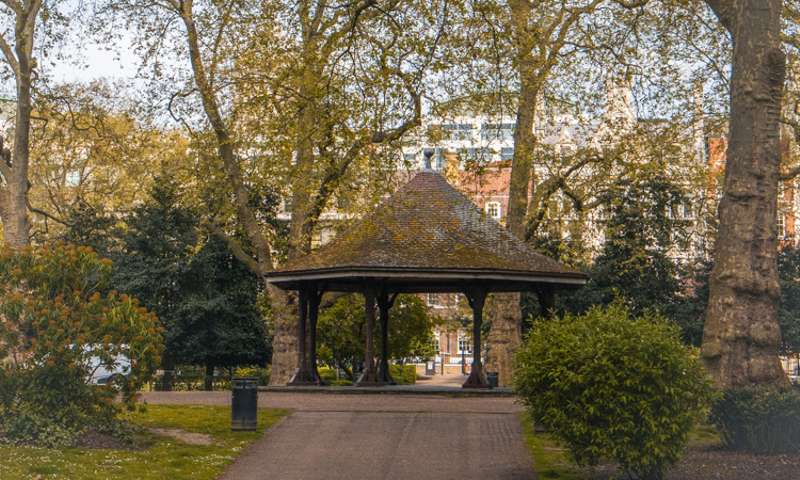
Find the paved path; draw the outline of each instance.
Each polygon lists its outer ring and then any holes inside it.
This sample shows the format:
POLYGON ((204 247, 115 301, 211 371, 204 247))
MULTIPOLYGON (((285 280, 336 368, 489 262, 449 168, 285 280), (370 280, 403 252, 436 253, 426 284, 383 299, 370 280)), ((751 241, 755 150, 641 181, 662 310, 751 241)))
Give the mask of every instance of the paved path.
MULTIPOLYGON (((299 411, 312 411, 341 412, 351 411, 394 412, 486 413, 516 414, 522 411, 522 406, 518 404, 514 397, 451 397, 435 395, 346 394, 299 393, 279 392, 260 392, 258 400, 259 407, 270 408, 284 408, 299 411)), ((227 392, 196 392, 153 392, 141 394, 144 401, 155 404, 184 404, 229 405, 231 394, 227 392)))
MULTIPOLYGON (((228 470, 221 480, 360 480, 383 479, 390 480, 493 479, 502 480, 535 478, 529 454, 523 442, 518 412, 522 409, 512 398, 480 397, 454 398, 416 395, 346 395, 261 392, 259 396, 259 406, 294 409, 294 413, 274 427, 261 439, 252 444, 228 470)), ((181 403, 228 404, 230 393, 176 392, 146 394, 145 399, 151 403, 181 403)))

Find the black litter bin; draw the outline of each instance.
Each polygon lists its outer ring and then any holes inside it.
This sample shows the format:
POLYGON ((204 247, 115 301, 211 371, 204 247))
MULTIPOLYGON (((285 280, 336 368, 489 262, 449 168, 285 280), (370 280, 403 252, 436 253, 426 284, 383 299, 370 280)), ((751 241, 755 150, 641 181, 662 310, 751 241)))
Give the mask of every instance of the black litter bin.
POLYGON ((254 431, 257 427, 257 411, 258 379, 254 377, 237 377, 232 379, 232 430, 237 431, 254 431))
POLYGON ((497 372, 487 372, 487 381, 489 385, 490 388, 497 388, 498 386, 499 377, 499 373, 497 372))

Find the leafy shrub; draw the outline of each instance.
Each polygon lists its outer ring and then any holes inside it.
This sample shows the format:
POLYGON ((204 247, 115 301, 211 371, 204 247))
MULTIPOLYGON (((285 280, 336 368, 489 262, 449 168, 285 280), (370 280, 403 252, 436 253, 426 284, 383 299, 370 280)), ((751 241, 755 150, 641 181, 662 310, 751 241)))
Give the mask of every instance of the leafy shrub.
POLYGON ((349 386, 353 384, 353 381, 346 377, 341 376, 337 377, 336 369, 328 367, 319 367, 318 370, 321 379, 325 384, 333 386, 349 386))
POLYGON ((711 412, 711 420, 720 433, 724 444, 729 448, 769 454, 800 451, 800 393, 795 389, 780 389, 765 387, 756 388, 728 389, 714 405, 711 412))
POLYGON ((258 378, 259 386, 267 386, 269 383, 271 372, 271 366, 263 367, 259 367, 238 367, 234 373, 234 376, 239 377, 254 377, 258 378))
POLYGON ((0 252, 0 360, 0 428, 1 435, 11 441, 44 444, 68 444, 84 429, 100 423, 107 424, 113 421, 118 408, 114 402, 119 390, 127 405, 132 405, 135 392, 148 380, 158 362, 161 349, 161 333, 157 318, 139 305, 136 300, 108 289, 111 265, 87 248, 64 245, 0 252), (99 365, 112 371, 122 357, 130 360, 130 370, 112 385, 98 386, 88 385, 92 372, 99 365))
POLYGON ((52 448, 71 446, 75 444, 81 432, 72 425, 68 425, 55 421, 49 416, 45 415, 39 411, 30 409, 28 404, 24 404, 16 410, 14 415, 10 415, 4 419, 1 432, 3 437, 15 442, 27 444, 34 444, 41 447, 52 448))
POLYGON ((401 385, 410 384, 416 384, 416 367, 413 365, 405 365, 391 364, 389 368, 390 374, 397 384, 401 385))
POLYGON ((535 419, 552 432, 554 436, 566 445, 575 461, 580 464, 596 465, 601 458, 613 459, 631 476, 650 479, 661 478, 666 467, 675 462, 685 445, 692 426, 707 410, 713 391, 694 353, 681 343, 679 329, 658 315, 647 313, 635 319, 621 303, 616 302, 606 308, 594 307, 581 316, 569 315, 540 322, 531 332, 516 357, 514 386, 535 419))

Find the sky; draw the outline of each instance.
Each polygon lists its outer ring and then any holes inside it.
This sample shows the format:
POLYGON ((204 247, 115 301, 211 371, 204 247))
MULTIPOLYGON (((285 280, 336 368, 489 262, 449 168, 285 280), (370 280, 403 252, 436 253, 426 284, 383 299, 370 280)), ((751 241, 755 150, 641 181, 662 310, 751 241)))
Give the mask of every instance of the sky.
POLYGON ((57 83, 70 82, 83 82, 101 78, 118 79, 131 78, 136 74, 137 60, 130 48, 126 48, 127 51, 118 52, 110 51, 96 44, 82 46, 80 51, 74 50, 70 52, 78 58, 81 64, 74 62, 59 62, 53 67, 48 68, 47 76, 57 83))
MULTIPOLYGON (((108 46, 100 45, 87 30, 89 25, 74 22, 67 27, 70 32, 65 42, 57 47, 58 52, 44 52, 40 42, 34 55, 39 62, 39 72, 54 84, 62 83, 85 82, 103 78, 114 80, 131 79, 136 75, 137 59, 131 48, 132 36, 124 32, 117 44, 108 46), (58 58, 51 64, 47 59, 58 58)), ((85 6, 82 0, 64 0, 64 12, 69 12, 73 9, 82 10, 85 6)), ((0 94, 7 96, 14 93, 13 83, 0 81, 0 94)), ((6 14, 3 10, 0 14, 6 14)))

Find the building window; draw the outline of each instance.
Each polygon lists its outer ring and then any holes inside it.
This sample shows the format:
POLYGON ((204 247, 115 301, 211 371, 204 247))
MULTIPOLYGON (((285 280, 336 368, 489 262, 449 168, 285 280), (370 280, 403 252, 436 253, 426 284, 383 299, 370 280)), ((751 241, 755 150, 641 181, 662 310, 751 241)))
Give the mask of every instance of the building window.
POLYGON ((458 341, 458 353, 465 353, 472 354, 472 346, 469 337, 459 336, 458 341))
POLYGON ((575 145, 569 144, 561 144, 559 147, 560 154, 564 156, 568 156, 573 155, 576 153, 577 149, 575 145))
POLYGON ((779 212, 778 215, 777 225, 778 229, 778 238, 781 239, 785 238, 786 236, 785 222, 784 215, 783 213, 779 212))
POLYGON ((473 126, 470 124, 442 124, 441 127, 444 131, 448 132, 448 138, 451 140, 467 140, 471 139, 473 126))
POLYGON ((682 207, 682 218, 685 220, 692 220, 694 217, 691 204, 687 201, 687 202, 683 203, 681 207, 682 207))
POLYGON ((505 161, 512 160, 513 160, 514 154, 514 148, 512 147, 502 147, 501 150, 501 160, 505 161))
POLYGON ((496 220, 500 220, 502 215, 500 202, 487 202, 485 205, 485 211, 488 216, 496 220))
POLYGON ((443 308, 448 307, 445 294, 431 293, 427 293, 426 296, 426 303, 428 307, 433 308, 443 308))
POLYGON ((430 168, 438 171, 442 169, 443 165, 443 153, 441 148, 438 147, 434 148, 428 148, 424 149, 424 153, 422 163, 423 163, 422 168, 430 168), (430 155, 430 165, 425 165, 425 159, 430 155))
POLYGON ((78 187, 81 183, 81 172, 76 170, 72 170, 74 171, 70 171, 66 174, 65 181, 66 186, 71 187, 78 187))
POLYGON ((486 141, 491 141, 496 140, 502 142, 512 141, 514 136, 515 124, 513 123, 488 123, 483 125, 481 132, 481 140, 486 141))
POLYGON ((416 154, 414 153, 404 153, 403 156, 403 160, 408 164, 412 164, 415 162, 416 158, 416 154))

